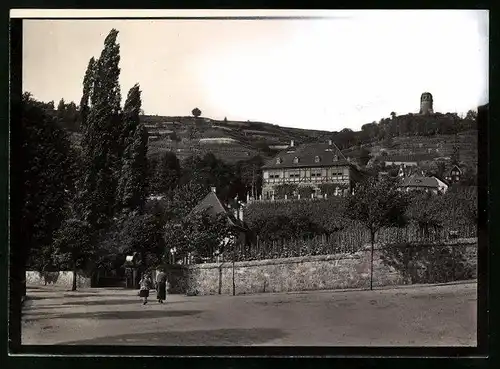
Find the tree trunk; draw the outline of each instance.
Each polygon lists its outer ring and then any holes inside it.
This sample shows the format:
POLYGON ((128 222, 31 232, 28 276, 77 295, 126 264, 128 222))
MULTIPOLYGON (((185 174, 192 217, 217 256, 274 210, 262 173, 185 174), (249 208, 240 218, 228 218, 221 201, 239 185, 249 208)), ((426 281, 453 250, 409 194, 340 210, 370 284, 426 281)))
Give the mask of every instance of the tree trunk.
POLYGON ((73 278, 72 287, 71 291, 76 291, 77 289, 77 276, 76 263, 74 263, 73 270, 73 278))
POLYGON ((371 231, 371 247, 370 266, 370 290, 373 290, 373 268, 374 250, 375 232, 371 231))

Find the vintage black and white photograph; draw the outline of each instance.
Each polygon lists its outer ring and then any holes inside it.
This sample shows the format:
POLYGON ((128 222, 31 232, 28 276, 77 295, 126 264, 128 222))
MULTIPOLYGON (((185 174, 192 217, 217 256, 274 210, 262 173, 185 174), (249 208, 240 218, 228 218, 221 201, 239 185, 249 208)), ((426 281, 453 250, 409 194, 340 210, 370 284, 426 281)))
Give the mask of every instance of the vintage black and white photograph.
POLYGON ((15 176, 19 195, 16 224, 20 231, 10 246, 16 254, 11 280, 21 283, 21 345, 150 346, 476 347, 478 343, 478 190, 480 186, 478 133, 481 129, 478 111, 488 104, 488 10, 366 10, 273 12, 252 17, 252 11, 203 15, 183 19, 185 12, 175 18, 140 18, 96 17, 75 10, 52 17, 49 11, 30 18, 22 15, 21 84, 16 125, 18 134, 15 176))

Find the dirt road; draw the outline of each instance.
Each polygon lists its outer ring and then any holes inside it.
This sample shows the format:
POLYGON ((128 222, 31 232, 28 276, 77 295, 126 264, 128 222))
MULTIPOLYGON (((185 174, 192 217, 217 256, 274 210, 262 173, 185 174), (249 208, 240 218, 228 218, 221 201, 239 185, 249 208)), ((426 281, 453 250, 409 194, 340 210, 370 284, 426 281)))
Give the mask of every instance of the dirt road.
POLYGON ((170 295, 164 305, 157 304, 152 293, 150 304, 142 306, 135 291, 120 289, 90 289, 73 292, 42 287, 28 289, 29 299, 24 307, 22 337, 23 344, 131 345, 222 345, 309 346, 476 346, 477 287, 475 283, 439 286, 417 286, 371 291, 319 291, 299 293, 266 294, 237 296, 196 296, 170 295))

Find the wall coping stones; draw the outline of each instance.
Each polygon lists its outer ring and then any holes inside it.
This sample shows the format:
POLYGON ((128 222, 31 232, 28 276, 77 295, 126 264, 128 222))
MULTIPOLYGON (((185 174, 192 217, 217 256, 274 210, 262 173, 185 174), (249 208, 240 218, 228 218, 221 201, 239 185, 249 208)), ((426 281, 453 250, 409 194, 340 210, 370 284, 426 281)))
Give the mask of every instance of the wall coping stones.
MULTIPOLYGON (((313 262, 348 259, 357 259, 361 258, 361 253, 358 252, 353 254, 342 254, 320 255, 298 257, 284 258, 271 259, 247 261, 234 262, 235 267, 239 267, 262 266, 269 265, 288 264, 308 262, 313 262)), ((186 266, 189 269, 202 269, 225 268, 232 268, 232 261, 225 261, 227 262, 219 263, 193 264, 186 266)))
MULTIPOLYGON (((476 245, 477 247, 478 239, 476 238, 461 238, 463 239, 458 239, 447 241, 434 243, 430 242, 424 243, 418 244, 420 243, 411 244, 415 247, 422 247, 455 246, 472 246, 476 245)), ((380 250, 387 246, 379 243, 374 243, 374 250, 380 250)), ((362 250, 366 251, 370 251, 371 247, 370 243, 363 245, 362 250)))

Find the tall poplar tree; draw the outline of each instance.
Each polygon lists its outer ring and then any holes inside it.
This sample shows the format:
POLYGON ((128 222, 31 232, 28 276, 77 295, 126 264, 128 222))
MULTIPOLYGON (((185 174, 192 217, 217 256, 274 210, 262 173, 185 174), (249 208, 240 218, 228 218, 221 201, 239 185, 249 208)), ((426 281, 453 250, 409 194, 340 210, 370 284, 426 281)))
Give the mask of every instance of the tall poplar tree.
POLYGON ((117 196, 118 208, 127 211, 142 211, 147 194, 147 181, 148 177, 147 154, 147 146, 148 136, 147 131, 141 122, 139 117, 141 109, 141 93, 138 83, 130 89, 124 106, 123 115, 123 126, 121 140, 123 146, 123 150, 120 175, 118 183, 117 196))
MULTIPOLYGON (((90 61, 88 71, 86 81, 90 85, 84 85, 84 91, 89 92, 90 108, 84 124, 84 136, 82 142, 83 163, 86 170, 82 178, 80 195, 77 203, 80 216, 95 229, 103 229, 113 217, 115 206, 115 200, 120 164, 120 150, 119 139, 121 131, 121 110, 120 106, 121 96, 119 82, 119 74, 120 48, 117 42, 118 31, 113 28, 105 39, 104 47, 99 58, 94 64, 93 73, 90 61)), ((86 102, 86 96, 82 96, 82 102, 86 102)))
POLYGON ((82 130, 85 129, 90 107, 90 98, 92 94, 95 76, 95 72, 96 62, 93 56, 89 62, 87 68, 84 78, 83 83, 83 92, 82 97, 80 103, 80 114, 81 122, 80 126, 82 130))

